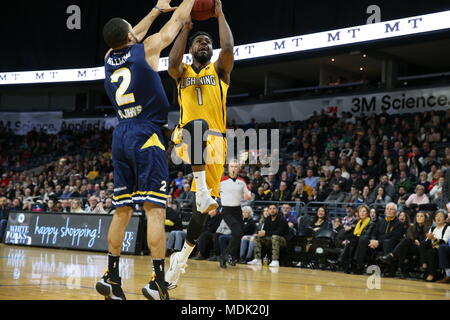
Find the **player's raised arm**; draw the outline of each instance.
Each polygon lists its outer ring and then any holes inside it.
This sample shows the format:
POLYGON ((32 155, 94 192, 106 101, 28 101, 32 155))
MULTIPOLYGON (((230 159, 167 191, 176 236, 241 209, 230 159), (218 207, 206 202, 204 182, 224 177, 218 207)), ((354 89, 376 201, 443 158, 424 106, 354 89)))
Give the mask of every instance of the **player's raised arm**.
POLYGON ((182 63, 190 31, 192 30, 193 25, 190 20, 185 23, 183 28, 176 40, 173 46, 169 55, 169 61, 168 72, 171 77, 177 81, 179 80, 183 71, 183 67, 182 63))
POLYGON ((214 0, 217 2, 215 4, 216 16, 218 20, 220 37, 221 51, 219 58, 216 62, 215 66, 221 78, 225 83, 230 84, 230 75, 233 69, 234 65, 234 40, 232 32, 227 22, 222 9, 222 4, 221 0, 214 0))
POLYGON ((149 30, 151 26, 158 16, 162 13, 170 12, 176 10, 176 8, 172 8, 170 5, 171 0, 158 0, 157 4, 146 17, 139 22, 133 29, 137 38, 138 42, 141 42, 145 37, 149 30))
POLYGON ((145 49, 146 53, 146 57, 149 64, 155 71, 158 71, 159 60, 161 51, 170 45, 174 40, 183 26, 185 22, 189 20, 190 16, 195 0, 184 0, 180 6, 175 10, 175 12, 171 18, 159 32, 147 38, 144 42, 145 49))

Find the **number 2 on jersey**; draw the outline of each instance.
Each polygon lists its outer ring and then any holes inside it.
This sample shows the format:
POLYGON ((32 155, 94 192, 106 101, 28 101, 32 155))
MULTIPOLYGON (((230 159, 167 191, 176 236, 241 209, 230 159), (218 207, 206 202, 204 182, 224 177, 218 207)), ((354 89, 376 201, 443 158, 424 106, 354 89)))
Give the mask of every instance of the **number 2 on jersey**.
POLYGON ((119 79, 122 78, 122 81, 118 88, 116 92, 116 101, 118 106, 121 106, 133 103, 135 102, 135 97, 133 93, 126 94, 131 82, 131 71, 127 68, 122 68, 115 71, 111 76, 111 83, 115 83, 119 82, 119 79))
POLYGON ((203 102, 202 89, 199 87, 196 88, 198 99, 198 103, 201 107, 203 104, 203 102))

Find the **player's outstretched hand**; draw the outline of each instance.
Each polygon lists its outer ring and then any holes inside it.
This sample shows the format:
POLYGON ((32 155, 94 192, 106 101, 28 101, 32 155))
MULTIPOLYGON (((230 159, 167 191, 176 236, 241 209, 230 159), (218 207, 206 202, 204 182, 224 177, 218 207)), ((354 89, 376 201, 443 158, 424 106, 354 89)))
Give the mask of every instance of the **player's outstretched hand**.
POLYGON ((217 18, 222 15, 223 15, 222 2, 221 0, 215 0, 215 15, 213 15, 217 18))
POLYGON ((165 13, 174 11, 178 8, 176 7, 172 7, 171 8, 170 3, 172 0, 158 0, 157 5, 155 5, 165 13))

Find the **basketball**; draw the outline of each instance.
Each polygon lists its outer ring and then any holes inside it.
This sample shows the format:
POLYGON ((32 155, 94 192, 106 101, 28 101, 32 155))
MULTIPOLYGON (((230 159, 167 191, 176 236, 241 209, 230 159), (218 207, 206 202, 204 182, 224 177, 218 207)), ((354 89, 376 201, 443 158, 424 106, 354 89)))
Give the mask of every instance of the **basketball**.
POLYGON ((196 0, 196 1, 193 7, 191 14, 192 19, 199 21, 203 21, 209 19, 214 16, 215 10, 215 1, 213 0, 196 0))

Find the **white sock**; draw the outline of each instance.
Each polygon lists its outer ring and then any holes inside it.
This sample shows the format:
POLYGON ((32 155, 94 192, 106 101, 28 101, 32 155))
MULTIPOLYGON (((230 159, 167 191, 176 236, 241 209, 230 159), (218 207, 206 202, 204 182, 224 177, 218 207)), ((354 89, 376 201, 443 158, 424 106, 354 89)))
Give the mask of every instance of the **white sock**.
POLYGON ((193 251, 195 247, 196 246, 190 246, 186 243, 185 243, 181 252, 180 251, 180 255, 182 259, 182 261, 186 262, 193 251))
POLYGON ((446 274, 449 278, 450 276, 450 268, 446 268, 448 269, 445 269, 446 274))
POLYGON ((199 172, 193 172, 194 178, 195 179, 197 192, 207 191, 206 175, 206 171, 201 171, 199 172))

